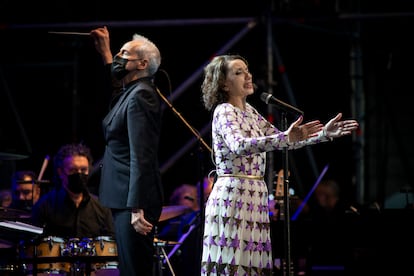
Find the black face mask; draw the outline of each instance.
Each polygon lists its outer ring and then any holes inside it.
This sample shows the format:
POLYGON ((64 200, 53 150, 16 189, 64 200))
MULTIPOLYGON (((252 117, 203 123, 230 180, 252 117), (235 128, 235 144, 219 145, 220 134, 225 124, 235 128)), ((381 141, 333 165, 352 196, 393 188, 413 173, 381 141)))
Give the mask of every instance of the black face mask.
POLYGON ((78 194, 86 190, 88 179, 88 175, 81 173, 76 173, 68 176, 68 183, 67 188, 72 192, 76 194, 78 194))
POLYGON ((131 71, 128 71, 125 67, 127 63, 130 60, 121 57, 117 55, 116 54, 113 58, 113 61, 111 67, 111 71, 114 77, 119 80, 121 80, 131 71))
POLYGON ((32 200, 22 200, 18 199, 14 201, 14 203, 13 207, 20 210, 30 211, 32 208, 33 204, 32 200))

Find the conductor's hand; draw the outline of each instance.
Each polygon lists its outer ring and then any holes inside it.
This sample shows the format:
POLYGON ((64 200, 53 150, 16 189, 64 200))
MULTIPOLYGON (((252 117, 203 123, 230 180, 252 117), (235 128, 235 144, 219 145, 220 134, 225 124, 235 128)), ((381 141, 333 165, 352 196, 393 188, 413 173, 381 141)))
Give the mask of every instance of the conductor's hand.
POLYGON ((90 34, 94 40, 94 44, 97 51, 102 57, 104 64, 107 64, 112 63, 113 58, 110 46, 110 41, 109 32, 106 26, 98 28, 97 28, 91 31, 90 34))
POLYGON ((357 121, 355 120, 340 120, 342 117, 342 113, 338 113, 335 117, 330 120, 323 128, 324 134, 326 137, 331 139, 349 135, 355 130, 358 129, 359 125, 357 121))
POLYGON ((142 209, 132 210, 131 221, 131 223, 133 227, 136 231, 137 232, 143 235, 146 235, 152 231, 153 225, 146 220, 144 216, 144 210, 142 209))
POLYGON ((311 137, 317 136, 319 131, 321 131, 323 127, 323 123, 322 125, 319 120, 315 120, 301 125, 303 121, 303 116, 300 116, 296 121, 291 124, 287 131, 288 138, 288 142, 292 143, 300 141, 305 140, 311 137))

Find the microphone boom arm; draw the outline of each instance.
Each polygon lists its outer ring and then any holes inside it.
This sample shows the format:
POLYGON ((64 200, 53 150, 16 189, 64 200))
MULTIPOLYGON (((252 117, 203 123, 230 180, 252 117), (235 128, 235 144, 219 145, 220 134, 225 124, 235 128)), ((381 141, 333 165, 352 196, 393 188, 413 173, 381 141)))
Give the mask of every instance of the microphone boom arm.
POLYGON ((212 148, 209 146, 208 145, 199 134, 183 117, 174 107, 169 101, 161 92, 158 88, 156 90, 159 95, 163 100, 171 109, 182 121, 189 129, 200 142, 211 152, 212 152, 212 148))
POLYGON ((263 101, 267 104, 272 104, 287 112, 289 112, 293 114, 294 115, 303 115, 304 113, 303 111, 278 99, 271 94, 269 93, 262 93, 260 98, 263 101))

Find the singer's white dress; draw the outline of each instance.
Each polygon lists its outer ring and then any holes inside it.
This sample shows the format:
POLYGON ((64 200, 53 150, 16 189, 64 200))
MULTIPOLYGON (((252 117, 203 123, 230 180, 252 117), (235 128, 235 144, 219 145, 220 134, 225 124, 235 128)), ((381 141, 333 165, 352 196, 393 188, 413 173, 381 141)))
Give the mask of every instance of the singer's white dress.
POLYGON ((298 143, 288 143, 285 133, 277 129, 254 109, 251 105, 247 104, 245 112, 227 102, 217 106, 213 113, 212 132, 212 142, 218 178, 206 203, 201 271, 201 275, 211 276, 216 275, 272 275, 273 266, 272 251, 272 246, 270 238, 270 221, 268 203, 268 192, 267 185, 263 179, 265 171, 267 151, 280 150, 284 147, 290 149, 299 148, 305 145, 313 144, 329 140, 321 135, 298 143))

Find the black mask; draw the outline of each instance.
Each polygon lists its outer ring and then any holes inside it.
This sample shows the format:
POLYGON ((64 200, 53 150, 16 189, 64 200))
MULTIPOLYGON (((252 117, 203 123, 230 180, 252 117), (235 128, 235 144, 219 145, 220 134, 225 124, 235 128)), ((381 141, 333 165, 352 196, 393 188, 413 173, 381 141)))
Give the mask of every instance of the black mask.
POLYGON ((122 80, 130 71, 128 71, 125 67, 127 63, 130 60, 121 57, 117 55, 116 54, 113 58, 113 61, 111 67, 111 71, 114 77, 118 80, 122 80))
POLYGON ((76 194, 78 194, 82 192, 86 189, 88 180, 88 175, 81 173, 76 173, 68 176, 68 183, 67 188, 72 192, 76 194))
POLYGON ((22 200, 18 199, 14 201, 13 208, 15 208, 21 210, 25 210, 30 211, 32 207, 33 203, 32 200, 22 200))

